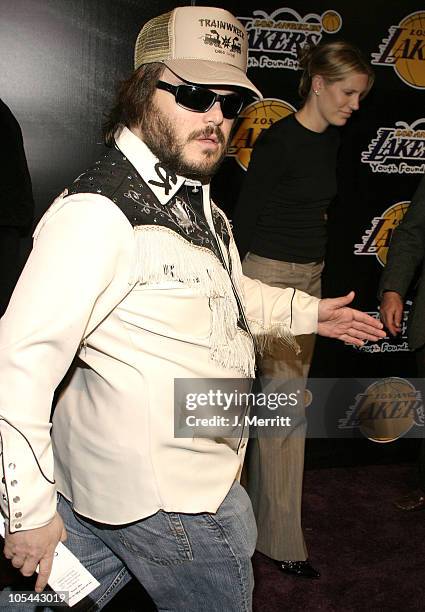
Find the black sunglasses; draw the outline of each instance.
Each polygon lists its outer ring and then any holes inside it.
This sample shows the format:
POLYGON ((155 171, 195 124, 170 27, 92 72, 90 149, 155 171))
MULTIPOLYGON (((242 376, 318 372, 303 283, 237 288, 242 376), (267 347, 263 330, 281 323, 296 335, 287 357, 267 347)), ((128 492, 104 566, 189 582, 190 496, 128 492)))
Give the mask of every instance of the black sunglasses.
POLYGON ((206 112, 212 108, 216 101, 220 102, 223 115, 226 119, 234 119, 240 112, 244 104, 244 97, 241 93, 235 92, 230 94, 222 95, 216 93, 205 87, 189 84, 174 85, 160 80, 156 86, 159 89, 169 92, 173 94, 178 105, 188 110, 201 113, 206 112))

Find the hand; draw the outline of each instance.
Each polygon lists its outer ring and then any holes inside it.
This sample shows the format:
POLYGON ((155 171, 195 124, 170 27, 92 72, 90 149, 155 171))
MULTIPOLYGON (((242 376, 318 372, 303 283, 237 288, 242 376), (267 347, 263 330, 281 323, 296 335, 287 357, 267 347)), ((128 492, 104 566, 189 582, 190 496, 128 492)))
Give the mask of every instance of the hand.
POLYGON ((47 525, 39 528, 22 531, 11 534, 7 532, 5 538, 4 554, 6 558, 11 560, 12 565, 19 570, 23 576, 31 576, 36 570, 37 565, 39 565, 39 570, 35 588, 36 592, 41 592, 47 584, 51 570, 55 548, 59 541, 65 541, 67 536, 61 516, 57 512, 51 522, 47 525))
POLYGON ((362 312, 351 308, 347 308, 347 304, 351 303, 355 295, 353 291, 343 297, 320 300, 319 305, 318 328, 318 334, 329 337, 339 339, 345 342, 359 346, 363 345, 365 340, 369 340, 376 341, 385 337, 386 335, 382 328, 383 326, 381 322, 362 312))
POLYGON ((381 302, 380 311, 380 319, 388 330, 393 336, 397 335, 401 330, 401 324, 403 312, 403 299, 396 291, 385 291, 381 302))

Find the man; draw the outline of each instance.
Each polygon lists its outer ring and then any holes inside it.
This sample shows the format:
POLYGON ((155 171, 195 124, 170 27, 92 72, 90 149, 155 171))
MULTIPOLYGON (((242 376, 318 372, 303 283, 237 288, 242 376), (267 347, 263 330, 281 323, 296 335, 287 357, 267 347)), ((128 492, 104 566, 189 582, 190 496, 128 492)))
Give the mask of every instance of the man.
MULTIPOLYGON (((424 238, 425 224, 425 176, 423 176, 405 216, 394 232, 391 241, 387 257, 387 263, 380 280, 379 293, 381 299, 380 314, 381 319, 388 331, 394 336, 400 332, 404 307, 404 300, 417 272, 420 271, 418 283, 416 287, 412 310, 409 317, 407 332, 409 348, 415 352, 418 376, 425 377, 425 326, 423 320, 423 315, 425 308, 425 242, 424 238)), ((418 486, 405 496, 394 503, 398 508, 405 511, 425 509, 425 445, 422 440, 419 456, 418 486)))
POLYGON ((100 609, 133 575, 144 585, 160 611, 250 611, 253 582, 250 559, 255 547, 256 532, 250 501, 237 481, 243 459, 245 441, 234 450, 222 439, 176 438, 173 431, 174 379, 245 378, 254 374, 254 349, 250 329, 262 333, 277 329, 284 338, 313 331, 358 344, 364 339, 383 337, 380 325, 364 314, 345 307, 354 296, 320 301, 294 289, 280 290, 243 277, 237 252, 225 217, 209 200, 209 180, 225 153, 232 124, 247 95, 261 95, 246 76, 247 36, 242 26, 228 11, 207 7, 181 7, 148 22, 140 32, 135 49, 135 72, 121 89, 106 127, 106 140, 114 145, 52 205, 37 229, 34 249, 2 322, 0 367, 7 384, 1 391, 1 431, 4 461, 3 512, 9 517, 5 554, 24 575, 30 575, 40 562, 37 591, 47 584, 55 544, 67 534, 67 545, 102 583, 83 605, 100 609), (48 422, 52 395, 76 355, 54 413, 51 453, 48 422), (239 44, 228 45, 229 32, 239 44), (56 490, 61 493, 56 511, 56 490))

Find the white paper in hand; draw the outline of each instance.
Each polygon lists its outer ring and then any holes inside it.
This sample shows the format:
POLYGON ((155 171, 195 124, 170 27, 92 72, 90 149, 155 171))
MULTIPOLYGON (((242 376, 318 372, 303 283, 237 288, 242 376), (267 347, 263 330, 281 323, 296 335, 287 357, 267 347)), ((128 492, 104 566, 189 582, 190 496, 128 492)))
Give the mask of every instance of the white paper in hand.
MULTIPOLYGON (((59 542, 56 548, 51 573, 48 582, 49 586, 55 591, 60 592, 67 592, 69 597, 68 601, 69 607, 73 606, 98 587, 100 584, 81 563, 77 558, 66 546, 59 542)), ((4 536, 5 532, 4 523, 0 519, 0 535, 4 536)))

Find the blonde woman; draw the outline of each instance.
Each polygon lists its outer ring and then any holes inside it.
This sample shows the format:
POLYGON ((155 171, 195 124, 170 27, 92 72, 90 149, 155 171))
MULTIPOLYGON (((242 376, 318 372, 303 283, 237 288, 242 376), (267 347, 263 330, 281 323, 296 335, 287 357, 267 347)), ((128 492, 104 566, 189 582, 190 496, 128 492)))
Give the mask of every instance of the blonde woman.
MULTIPOLYGON (((234 233, 243 263, 244 274, 277 287, 295 287, 320 298, 326 243, 326 210, 337 192, 336 175, 337 155, 340 137, 337 128, 345 125, 373 84, 373 72, 357 48, 343 40, 304 49, 300 58, 301 76, 299 92, 303 102, 299 111, 276 122, 258 138, 234 215, 234 233)), ((301 524, 301 503, 306 423, 302 404, 289 436, 252 440, 247 471, 247 485, 253 504, 259 531, 257 549, 276 561, 283 572, 293 575, 313 578, 321 575, 309 564, 301 524)), ((259 361, 260 373, 265 377, 283 380, 307 378, 314 347, 314 335, 297 337, 302 352, 298 355, 279 341, 274 342, 259 361)))

